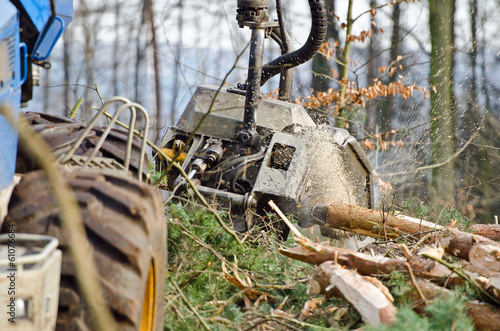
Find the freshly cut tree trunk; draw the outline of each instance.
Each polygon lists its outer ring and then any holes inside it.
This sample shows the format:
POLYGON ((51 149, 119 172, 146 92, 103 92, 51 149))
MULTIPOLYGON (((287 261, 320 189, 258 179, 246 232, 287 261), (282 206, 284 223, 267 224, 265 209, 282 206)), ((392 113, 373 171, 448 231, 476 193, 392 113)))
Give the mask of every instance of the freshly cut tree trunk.
POLYGON ((438 230, 442 227, 433 223, 409 217, 399 217, 392 214, 339 202, 331 203, 328 208, 326 216, 326 225, 333 228, 345 230, 359 234, 386 239, 394 239, 406 235, 411 234, 417 237, 423 236, 430 231, 438 230))
MULTIPOLYGON (((369 209, 340 202, 336 202, 329 205, 326 214, 326 226, 359 234, 386 240, 393 239, 406 235, 412 235, 417 238, 421 237, 432 231, 444 229, 443 227, 434 223, 402 215, 395 215, 376 210, 369 209)), ((496 225, 476 224, 471 227, 475 234, 483 236, 493 240, 500 240, 500 226, 496 225)))
POLYGON ((351 304, 360 314, 365 322, 372 325, 385 324, 389 325, 396 321, 396 309, 392 303, 393 299, 387 288, 375 279, 377 283, 372 280, 367 279, 359 275, 353 270, 344 269, 338 264, 328 261, 320 265, 314 277, 311 281, 311 288, 313 292, 332 295, 343 298, 351 304))

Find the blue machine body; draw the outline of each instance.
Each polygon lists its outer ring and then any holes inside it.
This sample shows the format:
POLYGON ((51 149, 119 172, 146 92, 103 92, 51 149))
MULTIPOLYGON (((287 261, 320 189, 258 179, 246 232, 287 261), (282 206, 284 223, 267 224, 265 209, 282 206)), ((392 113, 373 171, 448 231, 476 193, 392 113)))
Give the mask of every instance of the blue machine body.
POLYGON ((47 59, 56 43, 72 19, 73 15, 73 0, 57 0, 53 1, 45 0, 21 0, 19 1, 38 33, 38 37, 32 51, 32 55, 35 60, 43 60, 47 59))
POLYGON ((18 117, 21 101, 21 90, 22 80, 21 73, 22 69, 21 60, 21 49, 22 45, 20 41, 19 26, 19 15, 16 7, 6 0, 0 0, 0 8, 2 8, 2 15, 0 15, 0 108, 2 113, 0 116, 0 190, 2 190, 10 184, 15 172, 15 165, 17 150, 17 133, 2 112, 9 111, 14 118, 18 117))
POLYGON ((72 0, 0 0, 1 11, 0 16, 0 191, 7 187, 12 181, 15 171, 18 139, 16 131, 5 117, 3 112, 9 112, 14 119, 18 118, 20 110, 22 93, 22 87, 28 76, 28 70, 31 70, 31 63, 47 59, 57 41, 72 19, 73 9, 72 0))

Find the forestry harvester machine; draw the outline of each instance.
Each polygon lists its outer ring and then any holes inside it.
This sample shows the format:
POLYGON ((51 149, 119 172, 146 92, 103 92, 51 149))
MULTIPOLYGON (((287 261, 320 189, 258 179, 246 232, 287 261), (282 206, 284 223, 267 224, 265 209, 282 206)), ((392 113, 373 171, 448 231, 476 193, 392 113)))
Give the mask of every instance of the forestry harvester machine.
MULTIPOLYGON (((239 232, 247 232, 269 209, 268 202, 272 199, 281 210, 296 217, 301 227, 324 224, 326 210, 324 206, 336 201, 373 209, 372 166, 357 141, 345 130, 326 124, 316 124, 302 106, 290 102, 294 67, 310 60, 317 52, 324 41, 327 27, 327 14, 324 0, 308 0, 313 23, 308 38, 302 48, 292 51, 290 39, 283 22, 280 1, 276 5, 278 18, 275 22, 268 19, 268 0, 238 0, 237 18, 240 28, 247 27, 251 30, 247 80, 231 88, 206 86, 198 87, 176 125, 169 128, 162 144, 165 153, 181 164, 183 168, 200 193, 230 211, 234 229, 239 232), (264 39, 270 37, 280 45, 282 55, 263 66, 264 39), (280 74, 278 99, 268 97, 259 90, 270 78, 280 74)), ((182 192, 190 194, 190 187, 177 169, 172 168, 168 174, 168 190, 178 196, 182 192)), ((277 228, 279 236, 286 239, 289 229, 285 224, 279 224, 277 228)), ((169 163, 161 161, 159 169, 166 169, 169 163)))

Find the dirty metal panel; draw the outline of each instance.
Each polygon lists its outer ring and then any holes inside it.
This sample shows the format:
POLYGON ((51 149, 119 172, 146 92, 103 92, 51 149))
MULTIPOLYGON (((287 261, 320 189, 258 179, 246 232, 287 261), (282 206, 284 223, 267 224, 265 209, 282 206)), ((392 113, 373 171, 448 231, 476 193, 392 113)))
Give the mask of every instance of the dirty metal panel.
MULTIPOLYGON (((178 122, 176 126, 184 130, 192 132, 196 129, 204 116, 210 109, 211 113, 204 121, 196 133, 222 138, 233 139, 241 127, 244 114, 245 97, 241 95, 227 92, 225 89, 220 90, 212 107, 212 101, 215 96, 217 91, 217 87, 209 86, 200 86, 197 89, 178 122)), ((259 104, 256 114, 256 124, 260 127, 280 131, 287 126, 293 124, 300 124, 304 126, 315 126, 314 122, 300 105, 285 102, 270 98, 263 98, 259 104)))
POLYGON ((287 199, 296 201, 299 194, 307 172, 308 164, 307 147, 301 137, 291 135, 279 132, 274 133, 274 134, 259 171, 253 191, 256 193, 278 196, 287 199), (294 155, 287 154, 281 163, 272 159, 275 157, 276 150, 275 145, 288 146, 288 152, 294 155))

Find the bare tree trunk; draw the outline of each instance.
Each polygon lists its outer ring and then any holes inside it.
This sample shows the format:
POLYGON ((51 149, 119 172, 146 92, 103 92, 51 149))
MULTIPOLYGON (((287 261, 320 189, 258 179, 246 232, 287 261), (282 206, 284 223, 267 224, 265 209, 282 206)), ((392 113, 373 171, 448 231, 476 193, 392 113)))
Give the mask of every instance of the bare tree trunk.
POLYGON ((183 42, 182 40, 183 22, 182 16, 183 12, 183 1, 179 0, 177 6, 179 11, 178 16, 178 35, 176 48, 175 55, 175 61, 174 74, 172 82, 172 97, 170 115, 170 125, 175 125, 175 112, 177 105, 177 101, 179 89, 179 81, 180 63, 180 59, 182 50, 183 42))
POLYGON ((353 22, 352 14, 353 0, 348 0, 348 7, 346 29, 346 40, 342 57, 340 60, 341 66, 341 78, 339 94, 338 117, 340 117, 337 121, 337 126, 343 128, 345 124, 345 119, 341 117, 345 116, 346 107, 345 97, 348 80, 349 64, 350 54, 351 42, 349 38, 351 34, 353 22))
MULTIPOLYGON (((482 56, 481 60, 482 82, 481 91, 484 95, 484 98, 486 102, 485 107, 486 113, 483 115, 485 119, 480 139, 482 146, 495 145, 495 131, 489 119, 491 118, 491 107, 487 83, 485 50, 486 32, 482 25, 482 40, 480 45, 482 56)), ((499 196, 495 193, 491 185, 479 185, 481 200, 479 207, 483 211, 481 217, 482 221, 486 223, 492 222, 495 211, 498 210, 498 199, 495 207, 494 199, 499 196)), ((479 172, 478 176, 481 183, 486 183, 498 175, 493 164, 498 164, 498 157, 492 156, 486 148, 482 147, 477 158, 478 162, 479 172)), ((473 10, 476 18, 478 14, 477 0, 472 0, 471 11, 473 10)), ((478 50, 479 40, 473 39, 476 46, 476 53, 478 50)), ((474 58, 476 60, 477 52, 474 58)))
MULTIPOLYGON (((454 24, 455 0, 429 0, 429 23, 432 45, 429 83, 436 91, 430 95, 431 106, 430 115, 432 119, 430 137, 431 141, 432 163, 440 163, 449 158, 455 151, 455 114, 453 88, 454 56, 455 52, 454 39, 454 24)), ((441 167, 433 169, 432 174, 431 195, 433 201, 442 204, 454 205, 456 196, 455 173, 455 159, 451 160, 441 167)))
POLYGON ((142 31, 142 29, 145 23, 144 19, 146 14, 145 15, 146 7, 146 3, 145 1, 142 10, 141 20, 137 29, 135 45, 136 45, 135 69, 134 74, 134 98, 137 103, 142 104, 144 103, 143 95, 143 91, 141 88, 143 85, 141 79, 142 67, 144 60, 145 47, 143 47, 143 41, 144 37, 142 31))
POLYGON ((118 85, 119 85, 119 75, 118 71, 120 56, 120 23, 121 19, 120 12, 121 3, 119 1, 115 1, 115 22, 114 26, 115 32, 115 36, 113 48, 113 74, 112 78, 113 90, 113 95, 118 96, 120 93, 118 85))
MULTIPOLYGON (((401 37, 400 19, 401 11, 401 7, 400 2, 396 2, 393 6, 392 17, 392 32, 391 39, 390 60, 389 62, 390 66, 397 66, 397 58, 400 54, 400 48, 399 44, 401 37)), ((385 99, 382 107, 380 121, 381 132, 383 133, 388 132, 392 129, 391 122, 393 119, 395 113, 395 109, 397 105, 397 98, 392 96, 385 99)), ((395 82, 397 75, 393 75, 388 77, 388 84, 395 82)))
MULTIPOLYGON (((375 81, 380 63, 379 57, 377 56, 379 52, 379 48, 376 40, 379 34, 378 31, 379 31, 377 27, 372 25, 372 29, 373 33, 371 39, 370 37, 368 52, 368 62, 366 71, 367 83, 368 86, 372 85, 375 81)), ((365 107, 366 115, 366 119, 364 125, 365 130, 371 132, 375 131, 377 121, 376 120, 378 116, 377 112, 378 108, 376 104, 372 102, 368 102, 365 107)), ((375 8, 377 4, 376 0, 370 0, 370 8, 375 8)), ((376 26, 376 21, 375 17, 372 17, 372 21, 376 26)), ((397 2, 395 6, 400 4, 397 2)))
POLYGON ((163 115, 162 110, 162 94, 161 85, 160 66, 159 59, 158 55, 159 49, 156 37, 156 28, 154 20, 154 15, 153 0, 146 0, 146 20, 149 26, 151 33, 151 45, 153 49, 153 62, 155 82, 155 99, 156 103, 155 116, 155 132, 153 137, 153 141, 157 142, 160 138, 161 131, 164 127, 163 115))

